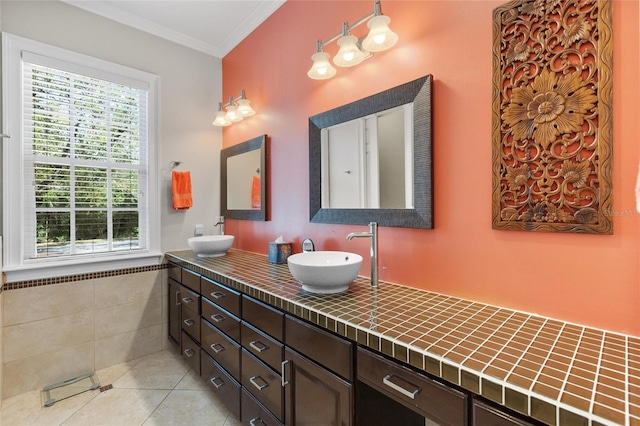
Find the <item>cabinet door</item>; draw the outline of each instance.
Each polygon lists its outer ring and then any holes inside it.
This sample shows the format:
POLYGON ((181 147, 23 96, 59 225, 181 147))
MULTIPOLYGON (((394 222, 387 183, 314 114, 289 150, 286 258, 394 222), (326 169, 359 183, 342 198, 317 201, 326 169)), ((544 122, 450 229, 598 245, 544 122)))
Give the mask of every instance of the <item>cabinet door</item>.
MULTIPOLYGON (((177 282, 170 278, 168 280, 169 284, 168 311, 169 333, 170 340, 174 341, 180 347, 181 325, 181 315, 180 286, 177 282)), ((172 268, 178 270, 180 268, 172 268)))
POLYGON ((352 385, 319 365, 298 354, 289 348, 286 348, 283 366, 283 382, 285 386, 285 425, 340 425, 347 426, 353 424, 353 390, 352 385))

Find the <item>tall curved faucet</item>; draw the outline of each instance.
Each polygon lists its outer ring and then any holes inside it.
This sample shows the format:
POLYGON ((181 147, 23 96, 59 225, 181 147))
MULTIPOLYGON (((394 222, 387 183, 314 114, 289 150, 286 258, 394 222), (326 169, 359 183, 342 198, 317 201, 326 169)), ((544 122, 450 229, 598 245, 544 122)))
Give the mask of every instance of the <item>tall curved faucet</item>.
POLYGON ((369 232, 357 232, 349 233, 346 238, 351 241, 354 238, 370 238, 371 240, 370 256, 371 272, 371 285, 374 289, 378 286, 378 244, 377 229, 378 225, 377 222, 369 222, 369 232))

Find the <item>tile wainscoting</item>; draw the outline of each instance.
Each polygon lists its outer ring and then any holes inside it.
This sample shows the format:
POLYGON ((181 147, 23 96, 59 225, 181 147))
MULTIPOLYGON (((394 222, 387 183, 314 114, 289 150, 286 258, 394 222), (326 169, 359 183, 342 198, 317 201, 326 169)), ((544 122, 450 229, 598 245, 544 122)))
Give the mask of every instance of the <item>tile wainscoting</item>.
POLYGON ((166 281, 166 264, 155 266, 3 284, 0 294, 0 311, 2 315, 1 392, 2 398, 7 398, 82 374, 102 369, 160 351, 168 347, 167 334, 167 288, 161 284, 166 281))

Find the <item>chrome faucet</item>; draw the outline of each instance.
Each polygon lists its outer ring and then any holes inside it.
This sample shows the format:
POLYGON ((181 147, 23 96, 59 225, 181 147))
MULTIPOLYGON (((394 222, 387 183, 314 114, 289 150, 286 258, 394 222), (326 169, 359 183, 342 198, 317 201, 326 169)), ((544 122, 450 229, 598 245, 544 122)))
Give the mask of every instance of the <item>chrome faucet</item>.
POLYGON ((369 232, 354 232, 347 235, 347 239, 351 240, 354 238, 370 238, 371 240, 370 256, 371 270, 371 286, 376 289, 378 285, 378 253, 377 222, 369 222, 369 232))
POLYGON ((225 229, 224 222, 225 224, 224 216, 220 216, 218 222, 214 224, 214 228, 216 226, 220 226, 220 235, 224 235, 225 229))

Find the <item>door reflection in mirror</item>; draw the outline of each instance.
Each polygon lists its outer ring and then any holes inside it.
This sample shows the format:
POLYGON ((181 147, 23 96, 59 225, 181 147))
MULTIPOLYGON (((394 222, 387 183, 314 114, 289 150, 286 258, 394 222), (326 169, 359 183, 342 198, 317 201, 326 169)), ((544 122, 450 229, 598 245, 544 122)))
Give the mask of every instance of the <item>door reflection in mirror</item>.
POLYGON ((414 207, 413 194, 413 104, 410 103, 321 129, 322 208, 364 208, 409 209, 414 207))

